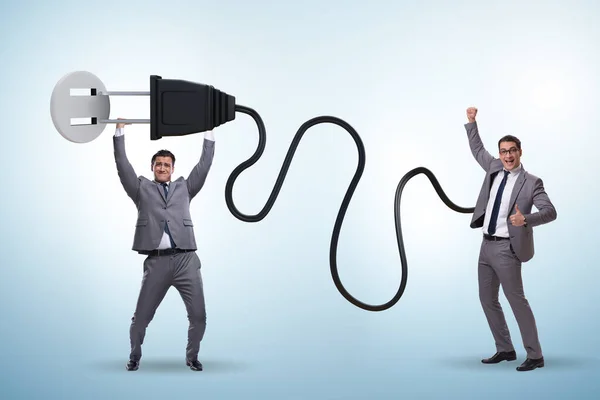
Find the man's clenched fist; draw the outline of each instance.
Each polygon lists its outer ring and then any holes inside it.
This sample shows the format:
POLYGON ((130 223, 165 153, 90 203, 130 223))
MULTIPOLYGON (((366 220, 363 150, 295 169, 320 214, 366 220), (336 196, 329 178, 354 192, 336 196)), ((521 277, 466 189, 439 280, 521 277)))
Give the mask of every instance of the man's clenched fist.
POLYGON ((476 121, 477 108, 473 107, 469 107, 468 109, 467 107, 467 117, 469 122, 471 123, 476 121))
MULTIPOLYGON (((131 123, 117 123, 116 126, 117 129, 122 128, 124 128, 125 125, 131 125, 131 123)), ((124 118, 118 117, 120 118, 116 118, 119 120, 123 120, 126 118, 124 118)))
POLYGON ((513 226, 521 226, 525 225, 526 221, 524 216, 519 209, 518 205, 516 205, 516 213, 510 216, 510 220, 513 226))

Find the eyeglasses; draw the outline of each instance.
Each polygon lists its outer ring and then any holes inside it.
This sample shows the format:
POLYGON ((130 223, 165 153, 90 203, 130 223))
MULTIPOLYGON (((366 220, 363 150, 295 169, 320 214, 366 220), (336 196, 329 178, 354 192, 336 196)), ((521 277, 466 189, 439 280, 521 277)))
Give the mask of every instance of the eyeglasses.
POLYGON ((508 153, 510 153, 512 155, 516 154, 518 151, 519 150, 515 147, 512 147, 508 150, 504 149, 500 149, 500 155, 504 156, 508 153))

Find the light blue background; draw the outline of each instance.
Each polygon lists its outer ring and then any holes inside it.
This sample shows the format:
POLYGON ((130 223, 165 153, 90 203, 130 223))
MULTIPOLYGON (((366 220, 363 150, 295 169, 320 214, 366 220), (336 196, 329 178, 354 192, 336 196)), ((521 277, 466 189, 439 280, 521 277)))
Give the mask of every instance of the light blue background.
MULTIPOLYGON (((598 398, 599 304, 597 166, 598 132, 599 6, 593 1, 442 2, 438 1, 310 1, 296 2, 254 1, 105 1, 3 2, 0 8, 0 48, 3 193, 0 238, 2 243, 0 357, 1 399, 188 398, 219 399, 556 398, 598 398), (183 363, 187 324, 183 303, 174 288, 167 296, 148 330, 141 370, 127 373, 128 328, 140 285, 142 257, 131 251, 136 209, 119 185, 112 153, 113 124, 96 141, 83 145, 67 142, 53 127, 49 111, 50 93, 63 74, 82 69, 96 74, 110 90, 148 90, 149 74, 207 83, 236 96, 238 103, 257 109, 266 123, 268 139, 263 159, 239 178, 233 194, 242 213, 257 213, 264 205, 295 131, 308 118, 326 114, 344 118, 358 130, 367 148, 367 166, 344 221, 338 252, 339 271, 349 292, 366 303, 385 303, 395 292, 401 275, 393 219, 394 191, 402 175, 421 165, 433 170, 453 202, 465 207, 473 206, 484 174, 470 155, 463 126, 467 106, 476 105, 482 138, 493 153, 499 137, 510 132, 523 140, 523 166, 542 177, 559 214, 556 222, 535 229, 536 255, 523 269, 526 294, 535 312, 547 367, 527 374, 514 371, 525 355, 514 316, 501 296, 520 361, 485 367, 479 360, 494 353, 493 342, 478 300, 476 265, 481 232, 469 228, 470 216, 450 211, 438 198, 423 174, 409 182, 401 204, 409 271, 408 288, 399 303, 388 311, 373 314, 352 306, 334 288, 328 265, 329 240, 338 208, 356 167, 356 149, 348 134, 333 125, 313 127, 303 139, 275 207, 264 221, 252 225, 234 219, 225 206, 223 186, 232 169, 254 152, 258 136, 253 122, 244 115, 215 131, 217 145, 214 165, 204 188, 192 205, 207 298, 208 326, 200 355, 206 371, 193 374, 183 363)), ((127 152, 138 173, 150 176, 150 156, 158 149, 167 147, 177 155, 176 176, 187 174, 201 153, 201 134, 150 142, 147 124, 126 128, 127 152)), ((149 118, 148 98, 113 98, 111 117, 149 118)))

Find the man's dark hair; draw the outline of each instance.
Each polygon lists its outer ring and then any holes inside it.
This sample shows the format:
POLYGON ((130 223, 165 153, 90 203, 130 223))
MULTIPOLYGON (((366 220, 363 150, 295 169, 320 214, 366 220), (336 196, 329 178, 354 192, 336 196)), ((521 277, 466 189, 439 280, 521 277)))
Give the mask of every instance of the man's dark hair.
POLYGON ((170 151, 166 150, 160 150, 155 154, 153 156, 151 162, 151 164, 154 164, 156 158, 159 157, 170 157, 172 160, 172 166, 174 166, 175 162, 175 157, 170 151))
POLYGON ((518 149, 520 150, 521 148, 521 141, 516 137, 512 135, 507 135, 503 137, 498 141, 498 148, 500 148, 500 144, 503 142, 512 142, 516 143, 518 149))

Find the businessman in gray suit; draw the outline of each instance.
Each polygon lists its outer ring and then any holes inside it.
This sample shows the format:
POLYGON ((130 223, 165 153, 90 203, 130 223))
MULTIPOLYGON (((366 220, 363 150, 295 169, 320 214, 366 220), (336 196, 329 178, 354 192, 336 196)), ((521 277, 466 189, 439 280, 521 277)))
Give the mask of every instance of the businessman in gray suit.
POLYGON ((496 345, 496 352, 492 357, 481 360, 486 364, 516 360, 516 354, 502 308, 498 300, 500 284, 516 318, 527 355, 526 360, 516 369, 520 371, 530 371, 545 365, 534 316, 524 292, 521 271, 521 265, 533 258, 534 252, 533 227, 551 222, 556 219, 557 213, 545 190, 542 179, 526 171, 520 161, 522 154, 521 143, 519 139, 511 135, 504 136, 498 141, 499 158, 494 158, 485 148, 479 135, 476 119, 477 109, 471 106, 467 111, 468 122, 465 126, 471 151, 476 161, 486 172, 484 181, 479 194, 470 226, 474 228, 482 228, 483 235, 478 264, 479 297, 496 345), (531 212, 534 205, 537 211, 531 212))
POLYGON ((200 260, 196 253, 197 248, 190 211, 190 202, 202 188, 212 164, 214 153, 214 137, 212 132, 205 132, 202 154, 199 161, 186 179, 181 177, 173 181, 172 176, 175 165, 175 156, 167 150, 161 150, 152 157, 150 168, 154 175, 153 181, 137 175, 126 157, 124 133, 124 123, 118 123, 113 139, 115 160, 119 178, 126 193, 136 205, 138 212, 132 249, 146 256, 143 266, 143 277, 136 307, 130 327, 130 338, 131 350, 126 369, 133 372, 138 369, 142 353, 141 348, 147 327, 154 316, 156 310, 171 286, 178 290, 186 307, 189 322, 188 337, 186 352, 186 365, 195 371, 200 371, 204 368, 197 358, 206 326, 206 313, 200 260))

